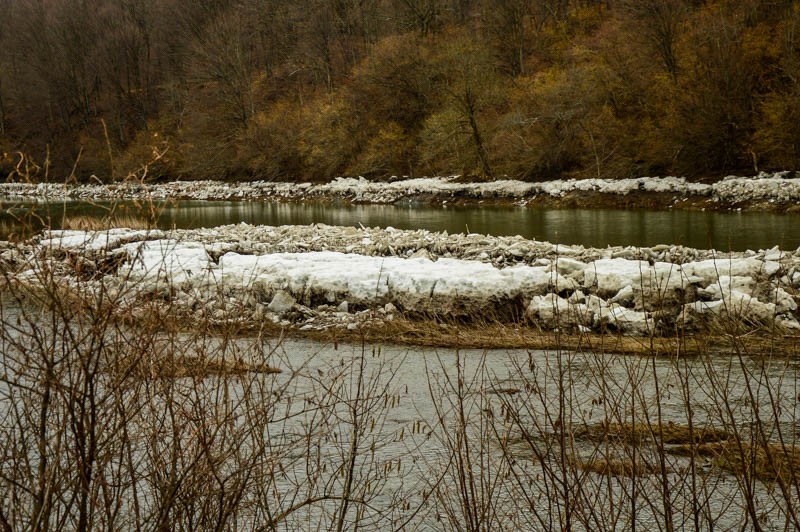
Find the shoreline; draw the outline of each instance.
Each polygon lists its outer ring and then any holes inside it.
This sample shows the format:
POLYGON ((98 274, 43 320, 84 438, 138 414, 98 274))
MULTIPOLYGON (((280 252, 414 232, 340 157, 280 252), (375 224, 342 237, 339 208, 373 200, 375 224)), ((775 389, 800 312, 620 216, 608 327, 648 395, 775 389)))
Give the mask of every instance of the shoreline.
POLYGON ((340 201, 356 204, 431 204, 496 205, 548 208, 626 208, 706 210, 720 211, 733 210, 791 213, 800 213, 800 178, 794 178, 794 172, 779 172, 750 178, 730 176, 711 184, 695 183, 678 177, 647 177, 619 179, 595 179, 530 182, 503 180, 487 182, 461 182, 457 176, 407 179, 385 182, 368 181, 362 178, 337 178, 327 183, 303 183, 259 181, 230 183, 214 181, 178 181, 163 183, 144 183, 132 181, 103 185, 86 184, 82 185, 9 183, 0 183, 0 196, 43 201, 68 199, 91 201, 135 200, 280 201, 295 202, 318 201, 340 201))

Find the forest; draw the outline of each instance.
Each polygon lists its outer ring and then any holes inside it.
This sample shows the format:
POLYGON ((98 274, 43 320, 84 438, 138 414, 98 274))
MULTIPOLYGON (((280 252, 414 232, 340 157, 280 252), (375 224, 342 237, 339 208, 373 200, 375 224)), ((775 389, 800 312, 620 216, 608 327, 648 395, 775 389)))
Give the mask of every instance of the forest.
POLYGON ((178 179, 324 181, 342 175, 391 180, 392 176, 461 175, 474 180, 508 177, 530 181, 569 178, 680 175, 700 180, 797 168, 800 160, 800 2, 787 0, 207 0, 0 0, 0 180, 107 182, 133 177, 150 180, 178 179))

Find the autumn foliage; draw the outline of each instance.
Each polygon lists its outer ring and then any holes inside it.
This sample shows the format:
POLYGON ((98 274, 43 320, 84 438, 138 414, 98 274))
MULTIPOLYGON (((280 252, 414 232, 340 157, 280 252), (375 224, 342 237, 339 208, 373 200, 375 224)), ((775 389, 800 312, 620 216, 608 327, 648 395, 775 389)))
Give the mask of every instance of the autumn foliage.
POLYGON ((403 175, 461 174, 475 178, 511 177, 532 180, 572 177, 620 177, 675 174, 701 178, 797 168, 800 161, 800 2, 783 0, 335 0, 216 0, 209 2, 181 2, 177 0, 0 0, 0 179, 113 180, 132 175, 148 179, 232 179, 326 180, 339 175, 361 175, 377 179, 403 175))

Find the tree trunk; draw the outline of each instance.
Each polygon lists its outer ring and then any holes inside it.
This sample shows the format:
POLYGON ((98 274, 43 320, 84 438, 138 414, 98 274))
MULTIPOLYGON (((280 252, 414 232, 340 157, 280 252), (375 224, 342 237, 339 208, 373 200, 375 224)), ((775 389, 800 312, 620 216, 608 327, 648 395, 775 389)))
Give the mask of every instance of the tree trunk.
POLYGON ((476 119, 476 103, 472 91, 468 88, 465 92, 465 108, 473 142, 475 147, 480 167, 481 177, 486 178, 491 177, 491 171, 488 154, 485 148, 481 134, 476 119))
POLYGON ((4 101, 2 93, 2 85, 0 82, 0 135, 5 135, 5 110, 4 101))

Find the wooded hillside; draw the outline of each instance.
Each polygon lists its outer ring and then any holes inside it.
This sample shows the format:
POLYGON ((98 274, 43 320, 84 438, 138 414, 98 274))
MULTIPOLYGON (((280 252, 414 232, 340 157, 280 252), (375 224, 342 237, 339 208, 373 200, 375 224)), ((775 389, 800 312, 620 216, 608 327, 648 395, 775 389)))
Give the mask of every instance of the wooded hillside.
POLYGON ((147 178, 325 180, 342 174, 367 176, 463 174, 478 178, 507 176, 531 180, 565 177, 620 177, 673 174, 700 177, 797 168, 800 161, 800 2, 781 0, 326 0, 0 0, 0 178, 74 179, 111 181, 134 173, 147 178))

